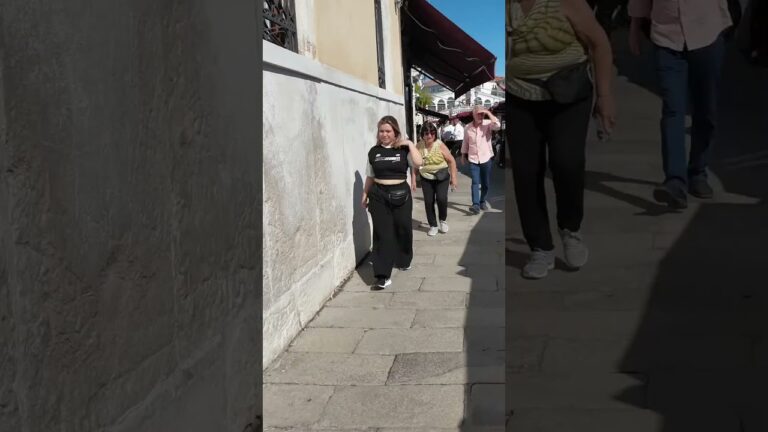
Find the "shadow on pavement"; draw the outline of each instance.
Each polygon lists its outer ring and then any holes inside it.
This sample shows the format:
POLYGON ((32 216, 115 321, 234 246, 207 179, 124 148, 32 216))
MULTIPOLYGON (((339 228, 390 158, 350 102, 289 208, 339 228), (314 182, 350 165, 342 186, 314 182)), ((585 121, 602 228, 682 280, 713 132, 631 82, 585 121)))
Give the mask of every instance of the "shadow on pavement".
MULTIPOLYGON (((504 309, 505 289, 503 255, 505 226, 504 211, 504 170, 494 166, 488 200, 493 209, 475 216, 466 211, 467 217, 479 218, 469 234, 467 245, 459 260, 459 265, 465 269, 458 273, 470 278, 470 288, 467 300, 467 312, 465 320, 464 350, 466 357, 466 370, 465 417, 460 430, 466 432, 482 430, 497 431, 504 426, 504 406, 505 322, 504 309)), ((471 194, 471 190, 460 190, 453 193, 471 194)), ((466 166, 462 171, 466 175, 466 166)))

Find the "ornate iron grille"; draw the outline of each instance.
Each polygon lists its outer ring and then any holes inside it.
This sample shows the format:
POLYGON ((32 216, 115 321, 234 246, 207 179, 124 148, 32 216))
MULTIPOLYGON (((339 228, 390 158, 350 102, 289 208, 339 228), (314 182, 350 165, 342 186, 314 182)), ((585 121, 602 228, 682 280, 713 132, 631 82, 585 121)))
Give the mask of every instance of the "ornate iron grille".
POLYGON ((383 40, 383 32, 381 2, 381 0, 374 0, 375 12, 376 35, 377 49, 378 78, 379 88, 386 88, 385 79, 384 47, 383 40))
POLYGON ((263 39, 294 52, 298 52, 297 34, 295 16, 295 7, 294 0, 263 0, 264 30, 263 39))

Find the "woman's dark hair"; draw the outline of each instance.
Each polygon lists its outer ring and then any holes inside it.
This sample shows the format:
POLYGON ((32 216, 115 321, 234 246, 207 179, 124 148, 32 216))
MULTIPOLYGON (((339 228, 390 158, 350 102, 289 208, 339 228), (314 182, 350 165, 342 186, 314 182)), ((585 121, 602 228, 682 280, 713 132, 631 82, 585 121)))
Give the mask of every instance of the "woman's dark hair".
POLYGON ((420 132, 420 136, 423 137, 426 133, 427 132, 433 132, 437 140, 437 129, 436 127, 433 123, 429 122, 423 125, 420 132))

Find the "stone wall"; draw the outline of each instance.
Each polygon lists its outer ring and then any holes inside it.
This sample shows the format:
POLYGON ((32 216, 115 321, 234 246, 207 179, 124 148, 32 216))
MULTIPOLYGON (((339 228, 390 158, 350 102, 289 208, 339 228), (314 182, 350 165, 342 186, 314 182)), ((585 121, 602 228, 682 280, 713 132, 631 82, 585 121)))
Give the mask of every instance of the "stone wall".
POLYGON ((265 42, 264 49, 264 327, 263 359, 265 368, 314 316, 337 287, 348 277, 370 249, 371 233, 368 213, 360 205, 365 173, 367 152, 375 143, 377 122, 383 115, 395 115, 404 129, 404 111, 402 97, 309 59, 265 42))
POLYGON ((0 431, 7 432, 241 431, 254 429, 260 410, 261 274, 261 174, 259 66, 261 36, 256 26, 255 3, 212 0, 157 0, 79 2, 68 0, 4 0, 0 6, 0 431))

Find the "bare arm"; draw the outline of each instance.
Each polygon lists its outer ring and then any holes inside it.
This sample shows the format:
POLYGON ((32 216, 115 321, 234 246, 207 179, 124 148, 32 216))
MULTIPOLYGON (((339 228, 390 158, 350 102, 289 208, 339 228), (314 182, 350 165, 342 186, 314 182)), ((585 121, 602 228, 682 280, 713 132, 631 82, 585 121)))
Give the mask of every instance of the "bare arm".
POLYGON ((412 141, 406 139, 400 140, 399 147, 406 145, 408 146, 409 152, 414 168, 418 168, 423 164, 423 160, 421 155, 416 146, 412 141))
POLYGON ((457 165, 456 161, 445 144, 441 142, 440 145, 440 149, 443 156, 449 166, 451 178, 451 184, 455 188, 457 184, 458 180, 457 173, 457 165))
POLYGON ((604 97, 612 94, 613 62, 613 56, 610 41, 585 0, 562 0, 562 5, 564 14, 571 24, 578 38, 588 47, 595 69, 597 92, 598 97, 604 97))
POLYGON ((364 188, 362 195, 362 204, 363 208, 367 208, 367 200, 369 191, 371 187, 374 183, 374 178, 369 176, 367 176, 365 181, 364 188))

